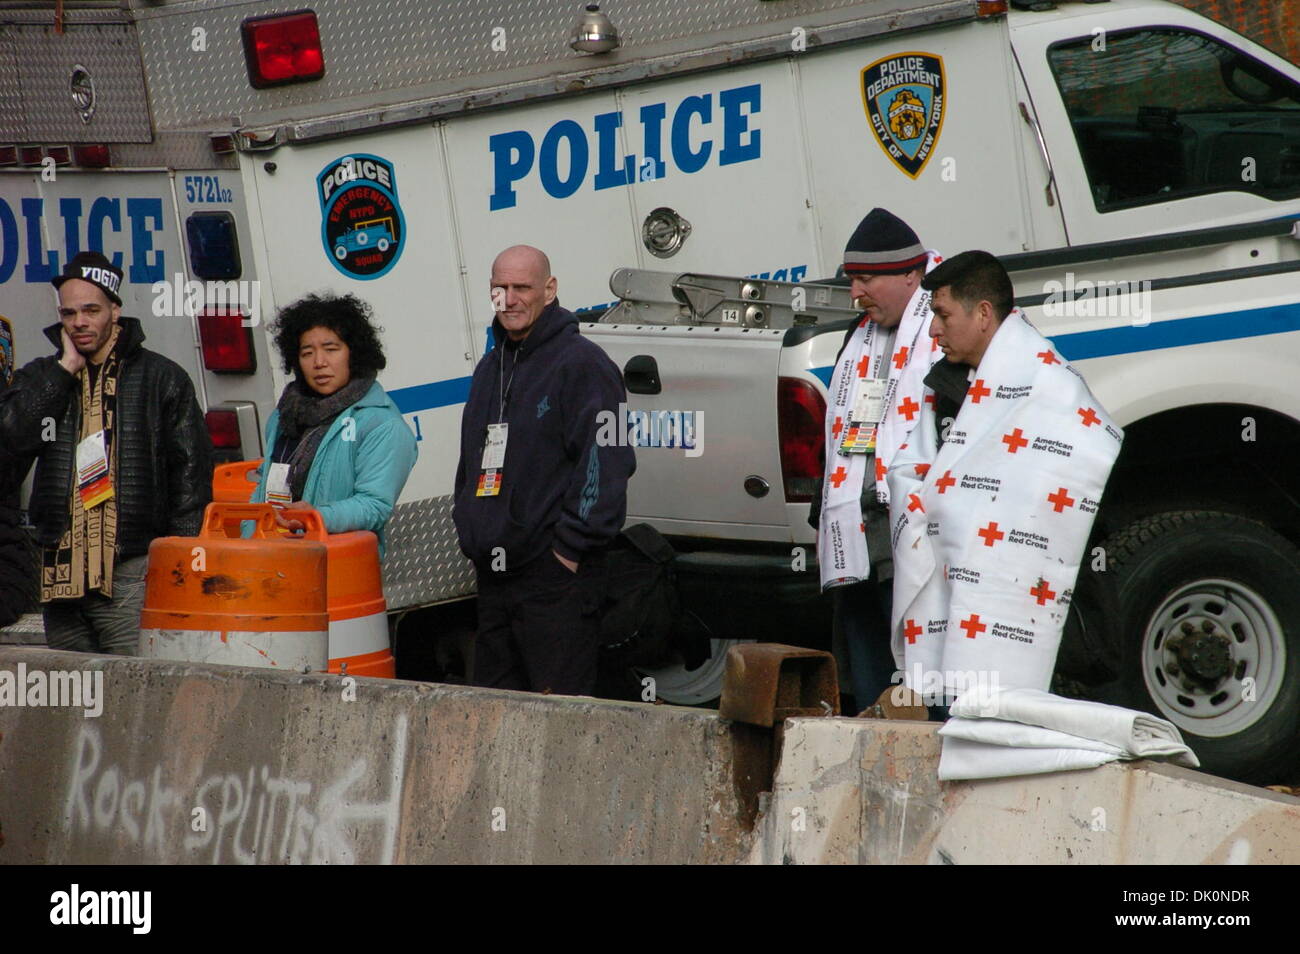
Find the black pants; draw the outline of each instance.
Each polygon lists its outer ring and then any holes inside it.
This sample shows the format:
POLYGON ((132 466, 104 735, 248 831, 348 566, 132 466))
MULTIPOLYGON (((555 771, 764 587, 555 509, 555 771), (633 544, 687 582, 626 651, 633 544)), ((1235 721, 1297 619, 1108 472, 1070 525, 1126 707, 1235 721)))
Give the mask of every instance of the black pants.
POLYGON ((475 645, 472 683, 481 687, 557 693, 571 695, 592 695, 596 686, 598 639, 593 583, 603 566, 600 554, 590 554, 581 562, 577 574, 565 567, 549 549, 515 573, 503 574, 478 569, 478 625, 475 645))

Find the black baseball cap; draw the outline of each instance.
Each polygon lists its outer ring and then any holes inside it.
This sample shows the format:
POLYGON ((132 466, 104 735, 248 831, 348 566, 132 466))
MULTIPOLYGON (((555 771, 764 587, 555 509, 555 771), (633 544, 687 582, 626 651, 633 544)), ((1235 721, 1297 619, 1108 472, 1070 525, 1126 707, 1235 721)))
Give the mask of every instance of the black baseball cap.
POLYGON ((87 251, 77 254, 65 267, 62 274, 50 280, 56 289, 69 279, 77 279, 86 281, 99 287, 111 301, 120 306, 122 301, 118 293, 123 276, 122 270, 113 265, 108 258, 99 252, 87 251))

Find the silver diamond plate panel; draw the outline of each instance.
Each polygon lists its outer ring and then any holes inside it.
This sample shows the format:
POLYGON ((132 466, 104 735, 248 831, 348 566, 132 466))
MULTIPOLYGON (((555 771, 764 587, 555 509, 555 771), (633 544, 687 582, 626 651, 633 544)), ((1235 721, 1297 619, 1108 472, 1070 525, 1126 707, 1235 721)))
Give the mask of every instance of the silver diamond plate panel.
POLYGON ((474 568, 460 551, 452 517, 453 497, 449 495, 398 505, 386 529, 387 549, 383 569, 385 597, 390 611, 438 602, 474 594, 474 568))
POLYGON ((163 167, 180 170, 238 169, 238 159, 236 154, 217 155, 213 151, 207 134, 183 132, 159 134, 153 143, 141 144, 116 144, 111 147, 112 164, 116 168, 156 168, 163 167))
POLYGON ((400 101, 403 89, 461 79, 467 88, 500 81, 502 72, 551 63, 571 70, 634 58, 637 50, 680 39, 682 50, 705 48, 717 42, 716 33, 854 7, 864 16, 923 6, 921 0, 792 0, 776 3, 759 0, 671 0, 605 5, 624 42, 618 53, 594 59, 570 51, 567 42, 583 6, 575 0, 314 0, 325 58, 325 76, 320 81, 256 91, 248 83, 239 25, 243 18, 292 8, 283 3, 248 0, 194 0, 162 4, 132 0, 158 128, 173 128, 252 123, 259 114, 318 115, 325 112, 400 101), (195 29, 204 29, 206 52, 191 50, 195 29))
POLYGON ((19 620, 7 627, 0 628, 0 645, 37 646, 43 646, 47 644, 44 630, 43 618, 41 613, 24 614, 19 620))
POLYGON ((127 24, 69 24, 64 34, 56 34, 51 24, 9 24, 0 27, 6 37, 13 43, 21 108, 25 116, 25 134, 11 136, 16 140, 34 142, 148 142, 152 136, 135 28, 127 24), (83 65, 92 76, 95 93, 95 110, 88 124, 84 123, 71 97, 70 80, 74 65, 83 65))
POLYGON ((26 141, 26 119, 22 104, 17 57, 17 42, 11 31, 0 28, 0 139, 15 142, 26 141))

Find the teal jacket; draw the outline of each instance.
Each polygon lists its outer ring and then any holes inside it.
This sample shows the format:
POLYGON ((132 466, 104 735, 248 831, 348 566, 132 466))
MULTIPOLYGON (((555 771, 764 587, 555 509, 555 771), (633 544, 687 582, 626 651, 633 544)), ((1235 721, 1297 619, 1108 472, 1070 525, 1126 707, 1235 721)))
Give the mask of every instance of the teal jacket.
MULTIPOLYGON (((329 534, 369 529, 377 534, 381 560, 386 548, 384 529, 418 456, 416 438, 383 388, 376 381, 363 398, 338 415, 321 441, 305 482, 303 497, 320 513, 329 534)), ((265 502, 267 474, 278 435, 278 410, 272 413, 267 425, 266 454, 251 502, 265 502)), ((248 522, 245 533, 251 532, 252 524, 248 522)))

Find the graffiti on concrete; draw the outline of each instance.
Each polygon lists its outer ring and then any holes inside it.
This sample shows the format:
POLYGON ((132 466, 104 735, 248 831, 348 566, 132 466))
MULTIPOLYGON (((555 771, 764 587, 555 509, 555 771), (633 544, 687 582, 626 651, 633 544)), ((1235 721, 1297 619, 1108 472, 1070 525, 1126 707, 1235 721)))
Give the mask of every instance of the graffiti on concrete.
POLYGON ((100 729, 92 724, 81 725, 64 809, 64 827, 68 832, 110 835, 154 858, 188 855, 190 860, 217 863, 391 863, 394 859, 407 750, 407 716, 402 713, 395 722, 384 776, 372 778, 369 758, 358 756, 328 784, 275 773, 267 766, 249 766, 244 771, 207 774, 193 791, 186 792, 167 784, 161 764, 134 778, 107 759, 100 729), (387 784, 387 793, 376 802, 355 801, 353 790, 360 782, 363 788, 387 784))

